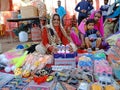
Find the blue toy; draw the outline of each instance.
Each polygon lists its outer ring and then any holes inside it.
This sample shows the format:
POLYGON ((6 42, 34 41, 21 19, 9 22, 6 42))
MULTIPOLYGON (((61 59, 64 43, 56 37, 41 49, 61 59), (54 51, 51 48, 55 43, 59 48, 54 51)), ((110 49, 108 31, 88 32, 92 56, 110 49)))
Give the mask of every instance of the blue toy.
POLYGON ((20 44, 21 45, 17 45, 16 49, 24 49, 24 46, 20 44))

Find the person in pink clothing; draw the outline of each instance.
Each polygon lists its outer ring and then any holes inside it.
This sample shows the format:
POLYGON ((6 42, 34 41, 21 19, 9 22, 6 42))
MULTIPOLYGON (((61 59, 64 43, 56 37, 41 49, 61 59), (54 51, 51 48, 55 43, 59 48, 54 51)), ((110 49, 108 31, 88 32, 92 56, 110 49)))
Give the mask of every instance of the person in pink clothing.
POLYGON ((99 30, 100 34, 102 38, 104 37, 104 33, 103 22, 102 12, 100 11, 94 11, 89 17, 83 20, 82 21, 78 27, 78 29, 79 29, 82 42, 81 47, 84 48, 85 47, 84 36, 86 33, 86 23, 87 19, 94 19, 95 21, 94 29, 99 30))

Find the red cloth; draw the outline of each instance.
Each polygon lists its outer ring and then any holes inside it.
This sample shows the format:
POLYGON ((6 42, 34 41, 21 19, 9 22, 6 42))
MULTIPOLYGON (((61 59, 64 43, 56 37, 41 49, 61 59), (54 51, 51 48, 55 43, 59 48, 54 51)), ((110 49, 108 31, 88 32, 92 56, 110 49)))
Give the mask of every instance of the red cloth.
MULTIPOLYGON (((60 27, 55 27, 55 29, 62 43, 62 44, 66 45, 66 44, 69 44, 69 42, 66 37, 64 36, 61 30, 60 30, 60 27)), ((48 33, 46 28, 43 28, 43 30, 42 30, 42 43, 43 43, 43 45, 47 48, 47 45, 49 45, 48 33)), ((52 46, 48 48, 49 51, 52 51, 53 48, 52 46)), ((57 39, 57 38, 56 38, 57 39)), ((56 40, 57 41, 57 40, 56 40)))

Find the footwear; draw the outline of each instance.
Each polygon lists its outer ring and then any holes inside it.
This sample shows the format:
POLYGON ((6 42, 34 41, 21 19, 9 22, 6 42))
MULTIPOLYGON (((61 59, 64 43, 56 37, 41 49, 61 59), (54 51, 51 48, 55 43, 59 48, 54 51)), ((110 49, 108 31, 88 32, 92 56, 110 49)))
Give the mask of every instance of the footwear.
POLYGON ((47 80, 45 81, 49 82, 53 80, 53 76, 48 76, 47 80))
MULTIPOLYGON (((90 87, 88 83, 84 81, 82 81, 78 87, 77 90, 88 90, 90 87)), ((96 90, 97 90, 97 89, 96 88, 96 90)))
POLYGON ((68 82, 70 84, 74 84, 72 85, 78 84, 78 79, 74 77, 73 77, 69 79, 68 82))
POLYGON ((114 86, 108 85, 109 86, 105 86, 105 90, 116 90, 114 86))
POLYGON ((93 85, 92 83, 91 90, 103 90, 102 86, 98 85, 100 84, 95 83, 93 85))
POLYGON ((69 76, 61 76, 57 79, 64 82, 66 82, 69 78, 69 76))

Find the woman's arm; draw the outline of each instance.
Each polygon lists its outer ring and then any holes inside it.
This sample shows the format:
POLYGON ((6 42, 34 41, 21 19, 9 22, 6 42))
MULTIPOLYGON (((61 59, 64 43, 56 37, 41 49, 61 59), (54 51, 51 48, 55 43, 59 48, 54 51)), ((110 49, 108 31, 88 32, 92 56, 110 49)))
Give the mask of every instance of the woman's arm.
POLYGON ((84 34, 80 33, 80 37, 82 42, 81 47, 83 47, 84 49, 85 43, 84 38, 84 34))

